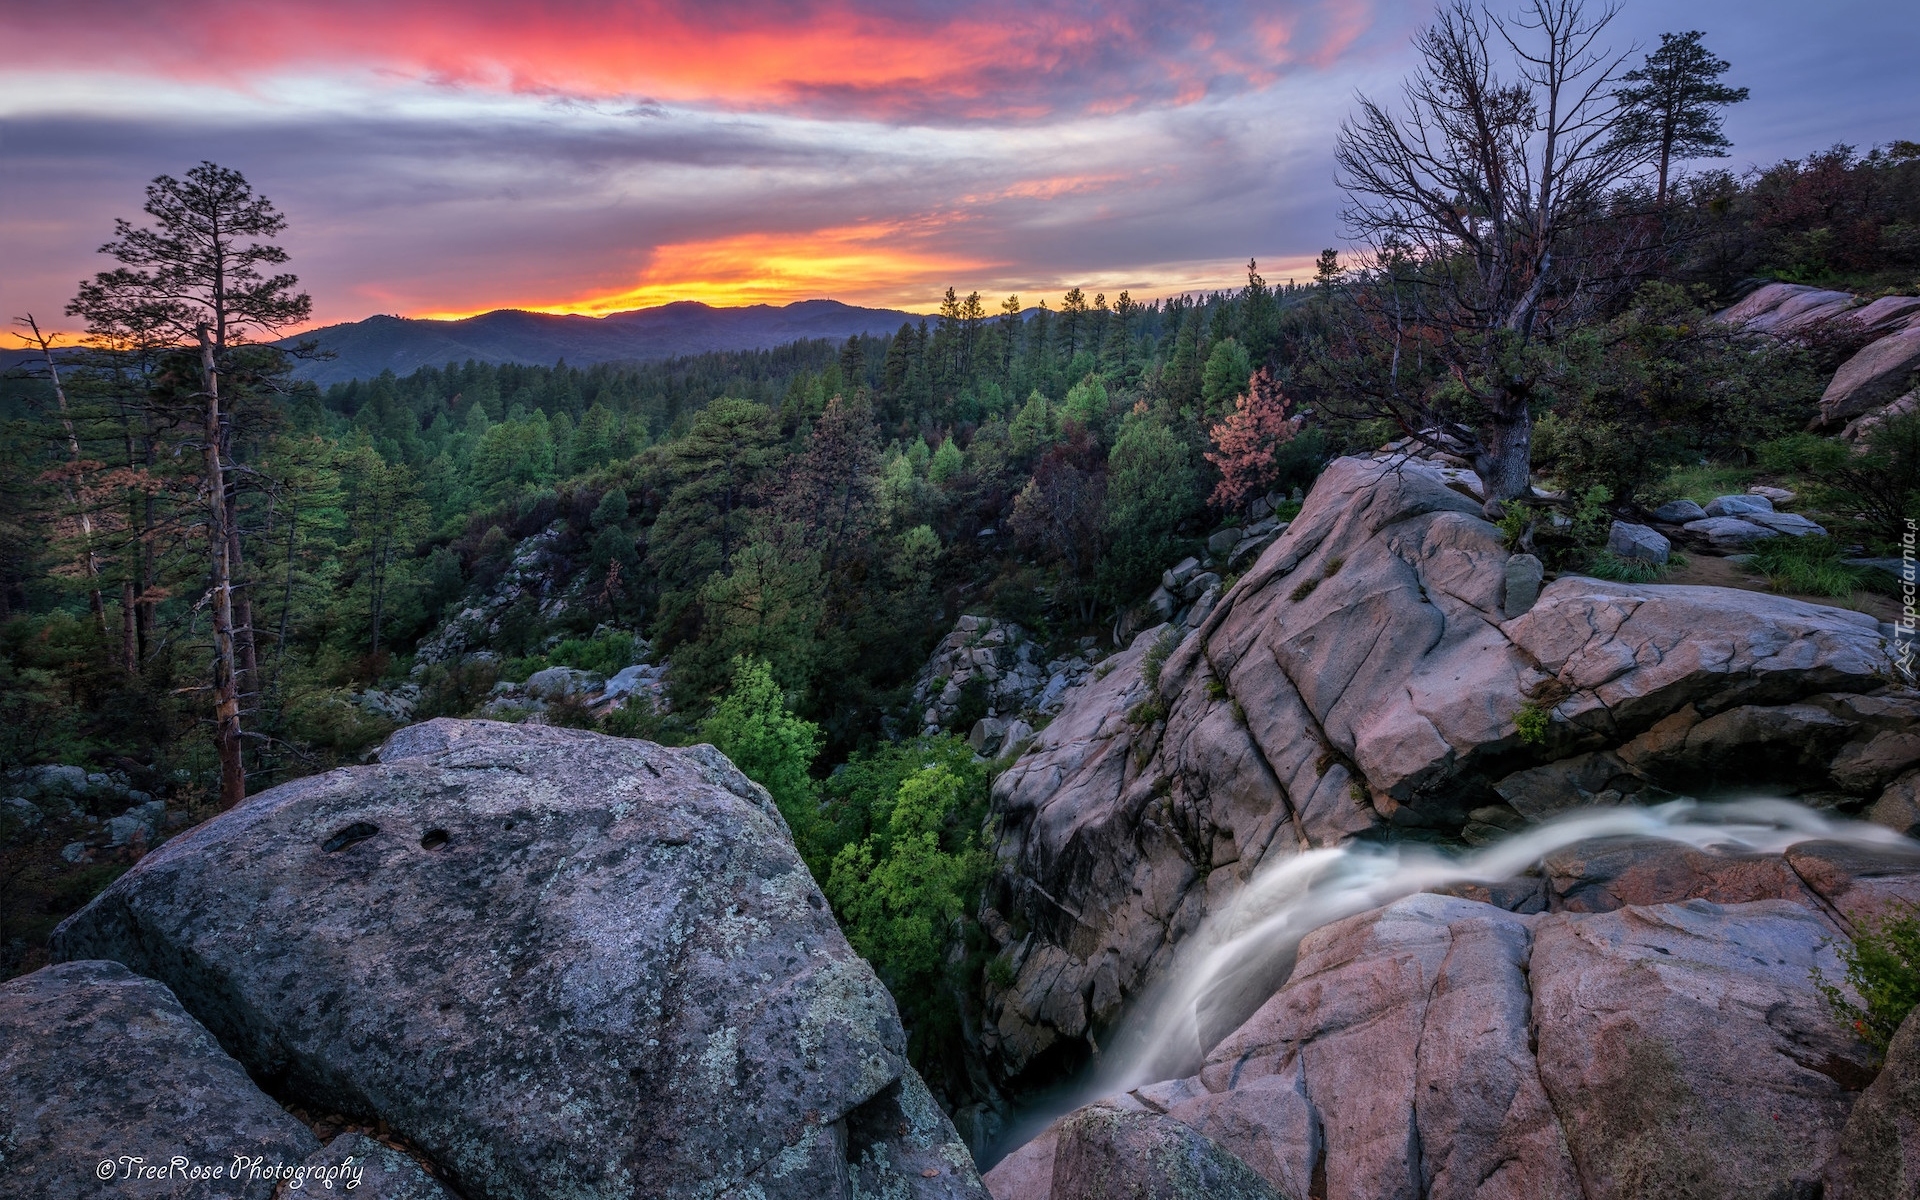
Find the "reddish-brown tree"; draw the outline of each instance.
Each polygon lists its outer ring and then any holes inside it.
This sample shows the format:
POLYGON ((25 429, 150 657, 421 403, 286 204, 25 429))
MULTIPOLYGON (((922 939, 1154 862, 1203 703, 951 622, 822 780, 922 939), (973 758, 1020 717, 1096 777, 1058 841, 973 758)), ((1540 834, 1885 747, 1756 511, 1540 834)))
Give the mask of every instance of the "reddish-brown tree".
POLYGON ((1208 500, 1213 507, 1227 512, 1266 492, 1278 478, 1277 451, 1299 433, 1301 418, 1289 415, 1290 402, 1264 366, 1253 375, 1247 391, 1236 398, 1234 408, 1224 421, 1212 427, 1209 436, 1215 448, 1204 455, 1219 471, 1222 477, 1208 500))

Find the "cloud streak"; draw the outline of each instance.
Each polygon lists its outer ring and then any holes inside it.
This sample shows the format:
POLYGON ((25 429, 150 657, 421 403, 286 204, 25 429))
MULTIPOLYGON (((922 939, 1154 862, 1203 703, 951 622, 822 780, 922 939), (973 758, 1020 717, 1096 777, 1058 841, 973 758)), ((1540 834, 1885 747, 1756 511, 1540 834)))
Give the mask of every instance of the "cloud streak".
MULTIPOLYGON (((1144 297, 1232 284, 1253 255, 1271 279, 1305 274, 1315 252, 1339 241, 1331 146, 1356 89, 1390 97, 1408 66, 1407 37, 1428 13, 1427 0, 983 1, 975 4, 854 2, 393 0, 242 4, 234 0, 67 0, 4 14, 12 57, 0 87, 0 315, 57 316, 80 278, 107 265, 93 253, 118 217, 136 215, 144 182, 208 158, 242 170, 291 217, 286 243, 323 322, 375 313, 462 314, 509 306, 594 313, 682 298, 734 303, 824 297, 927 310, 946 286, 1032 300, 1077 286, 1144 297)), ((1791 0, 1628 1, 1617 40, 1655 43, 1661 29, 1702 28, 1755 97, 1729 114, 1739 168, 1843 140, 1866 144, 1915 132, 1902 66, 1920 35, 1920 8, 1858 0, 1815 11, 1791 0)))

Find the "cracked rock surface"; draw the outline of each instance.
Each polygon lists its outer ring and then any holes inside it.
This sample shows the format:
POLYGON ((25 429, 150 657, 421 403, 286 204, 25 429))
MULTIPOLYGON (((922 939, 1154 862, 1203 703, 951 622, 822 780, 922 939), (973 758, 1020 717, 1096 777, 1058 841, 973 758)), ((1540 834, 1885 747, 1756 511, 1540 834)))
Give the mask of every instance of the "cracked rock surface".
POLYGON ((904 1059, 904 1037, 892 999, 842 936, 769 797, 709 746, 674 749, 565 729, 438 719, 395 733, 374 766, 345 768, 266 791, 151 853, 55 934, 57 957, 111 959, 165 984, 234 1057, 278 1093, 313 1108, 381 1119, 447 1170, 451 1183, 470 1200, 548 1197, 981 1197, 968 1153, 904 1059))
POLYGON ((1423 461, 1339 459, 1324 472, 1292 525, 1166 658, 1152 687, 1144 665, 1159 631, 1149 631, 1071 693, 1064 711, 996 783, 993 802, 1001 824, 990 905, 1007 920, 1008 986, 989 989, 983 1044, 998 1075, 1011 1082, 1085 1059, 1128 1000, 1169 964, 1175 945, 1264 861, 1360 837, 1471 838, 1584 805, 1657 801, 1703 783, 1755 785, 1868 807, 1885 793, 1889 823, 1911 824, 1902 781, 1920 758, 1920 697, 1891 688, 1884 628, 1869 615, 1764 594, 1703 587, 1619 584, 1567 574, 1549 582, 1523 616, 1503 617, 1508 553, 1478 504, 1423 461), (1524 712, 1544 718, 1544 735, 1530 742, 1518 729, 1524 712))

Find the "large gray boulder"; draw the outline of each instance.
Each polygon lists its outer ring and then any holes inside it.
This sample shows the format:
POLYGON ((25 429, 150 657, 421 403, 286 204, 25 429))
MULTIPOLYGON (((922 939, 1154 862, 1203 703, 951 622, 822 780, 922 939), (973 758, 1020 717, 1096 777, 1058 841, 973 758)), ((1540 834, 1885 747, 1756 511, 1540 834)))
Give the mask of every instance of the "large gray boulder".
POLYGON ((395 733, 374 766, 348 768, 277 787, 162 846, 55 932, 57 958, 111 958, 164 982, 250 1071, 308 1106, 381 1119, 444 1166, 470 1200, 724 1195, 837 1197, 862 1189, 914 1197, 982 1195, 966 1151, 905 1063, 903 1034, 890 996, 845 942, 769 797, 709 746, 676 749, 564 729, 439 719, 395 733))
POLYGON ((80 961, 58 964, 0 984, 0 1190, 15 1200, 69 1200, 76 1197, 274 1197, 278 1181, 258 1166, 298 1167, 321 1146, 310 1131, 269 1098, 160 982, 135 976, 117 962, 80 961))
MULTIPOLYGON (((1478 507, 1418 460, 1333 462, 1290 527, 1167 657, 1152 688, 1141 664, 1157 633, 1107 661, 1105 675, 1070 692, 1064 710, 994 784, 1000 827, 990 902, 1024 934, 999 950, 1012 981, 988 987, 982 1043, 1001 1078, 1023 1085, 1078 1043, 1090 1055, 1131 998, 1170 965, 1176 945, 1264 862, 1389 831, 1458 835, 1475 811, 1508 804, 1534 819, 1577 805, 1653 799, 1703 783, 1780 785, 1783 767, 1802 790, 1843 792, 1870 803, 1901 749, 1866 750, 1889 729, 1842 697, 1886 690, 1891 671, 1881 626, 1872 616, 1762 593, 1705 587, 1621 584, 1565 574, 1544 587, 1522 616, 1504 617, 1508 553, 1478 507), (1539 722, 1536 739, 1521 736, 1520 717, 1539 722)), ((1901 718, 1920 721, 1910 699, 1889 697, 1901 718)))

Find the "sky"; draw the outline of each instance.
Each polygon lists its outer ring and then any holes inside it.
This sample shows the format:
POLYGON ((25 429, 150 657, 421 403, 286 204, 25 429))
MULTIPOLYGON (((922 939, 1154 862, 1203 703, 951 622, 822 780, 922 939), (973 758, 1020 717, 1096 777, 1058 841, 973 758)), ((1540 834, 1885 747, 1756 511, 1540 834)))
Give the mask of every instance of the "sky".
MULTIPOLYGON (((289 216, 284 241, 321 325, 373 315, 460 316, 505 307, 597 314, 686 299, 736 305, 822 297, 926 312, 948 287, 1032 303, 1075 286, 1142 299, 1241 283, 1250 257, 1270 280, 1307 276, 1321 248, 1342 245, 1331 152, 1356 93, 1392 96, 1413 62, 1408 39, 1433 13, 1428 0, 1108 0, 1104 2, 864 0, 334 0, 0 1, 0 318, 30 313, 58 329, 77 282, 110 264, 96 252, 118 217, 137 219, 146 181, 207 159, 240 170, 289 216)), ((1736 171, 1844 141, 1861 147, 1920 135, 1920 5, 1904 0, 1625 0, 1610 36, 1619 49, 1657 45, 1659 32, 1700 29, 1753 97, 1727 117, 1736 171)))

